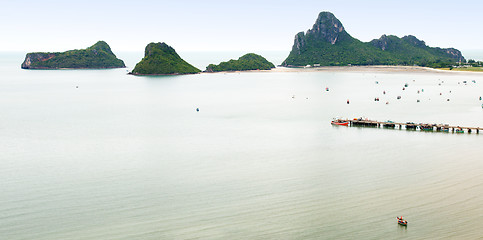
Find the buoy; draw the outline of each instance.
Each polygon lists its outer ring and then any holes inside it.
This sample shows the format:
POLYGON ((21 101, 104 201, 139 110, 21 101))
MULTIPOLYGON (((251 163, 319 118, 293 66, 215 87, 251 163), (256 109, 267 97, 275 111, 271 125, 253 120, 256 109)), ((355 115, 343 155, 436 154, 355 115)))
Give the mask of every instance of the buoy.
POLYGON ((404 86, 402 90, 405 90, 404 86))
POLYGON ((327 86, 326 91, 329 91, 329 88, 327 86))
MULTIPOLYGON (((75 87, 78 88, 78 86, 75 87)), ((480 99, 481 101, 481 96, 480 99)))
POLYGON ((479 100, 482 100, 482 97, 480 95, 479 100))
POLYGON ((199 112, 199 108, 196 108, 196 111, 199 112))
POLYGON ((384 92, 383 90, 383 94, 386 94, 385 90, 384 92))
POLYGON ((417 102, 419 103, 420 101, 418 98, 417 102))
POLYGON ((349 98, 347 101, 347 104, 349 104, 349 98))

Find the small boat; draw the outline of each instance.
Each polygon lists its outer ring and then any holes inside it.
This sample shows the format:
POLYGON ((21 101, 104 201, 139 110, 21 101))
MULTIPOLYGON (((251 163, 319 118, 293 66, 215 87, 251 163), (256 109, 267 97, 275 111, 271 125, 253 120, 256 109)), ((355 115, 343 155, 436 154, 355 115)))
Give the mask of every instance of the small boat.
POLYGON ((424 131, 433 131, 433 125, 427 124, 421 124, 420 127, 421 130, 424 131))
POLYGON ((449 128, 441 128, 441 132, 449 132, 449 128))
POLYGON ((464 133, 464 130, 460 129, 456 129, 455 132, 458 133, 464 133))
POLYGON ((348 126, 349 122, 348 121, 336 120, 335 121, 331 121, 331 124, 335 125, 348 126))
POLYGON ((397 217, 398 224, 403 226, 407 226, 408 223, 406 219, 405 221, 402 216, 401 217, 397 217))

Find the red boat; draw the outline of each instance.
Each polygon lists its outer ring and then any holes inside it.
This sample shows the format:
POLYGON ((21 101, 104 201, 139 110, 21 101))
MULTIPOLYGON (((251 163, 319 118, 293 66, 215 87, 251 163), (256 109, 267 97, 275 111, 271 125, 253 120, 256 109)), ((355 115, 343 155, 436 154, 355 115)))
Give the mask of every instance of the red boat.
POLYGON ((407 226, 408 223, 406 219, 405 221, 402 216, 401 217, 397 217, 398 224, 403 226, 407 226))
POLYGON ((331 121, 331 124, 335 125, 348 126, 349 122, 347 121, 337 120, 335 121, 331 121))

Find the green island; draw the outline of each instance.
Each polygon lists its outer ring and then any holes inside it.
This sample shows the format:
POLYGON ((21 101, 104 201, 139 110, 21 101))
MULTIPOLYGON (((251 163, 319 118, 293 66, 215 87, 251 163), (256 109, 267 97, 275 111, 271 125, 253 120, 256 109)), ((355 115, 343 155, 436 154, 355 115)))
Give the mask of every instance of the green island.
POLYGON ((28 53, 24 61, 20 67, 24 69, 92 69, 115 68, 122 68, 126 67, 123 61, 117 58, 115 54, 111 50, 108 44, 103 41, 98 41, 97 43, 85 49, 76 50, 72 50, 64 52, 40 52, 28 53))
POLYGON ((460 51, 453 48, 447 48, 429 47, 422 41, 411 35, 405 36, 401 38, 391 35, 382 35, 379 39, 375 39, 369 42, 363 42, 353 37, 346 32, 341 22, 331 12, 321 12, 312 28, 305 33, 303 32, 296 34, 293 47, 289 55, 281 65, 288 67, 313 66, 336 66, 359 65, 403 65, 410 66, 414 65, 437 68, 441 68, 450 67, 465 60, 460 51))
POLYGON ((211 64, 206 68, 205 72, 210 72, 231 71, 235 71, 258 70, 270 70, 275 67, 274 64, 268 61, 263 57, 254 53, 248 53, 235 60, 232 59, 226 62, 221 62, 219 65, 211 64))
POLYGON ((150 43, 146 46, 145 51, 145 55, 143 59, 137 64, 130 74, 137 75, 171 75, 188 74, 192 74, 199 73, 200 70, 188 63, 180 57, 172 47, 163 42, 164 43, 150 43))

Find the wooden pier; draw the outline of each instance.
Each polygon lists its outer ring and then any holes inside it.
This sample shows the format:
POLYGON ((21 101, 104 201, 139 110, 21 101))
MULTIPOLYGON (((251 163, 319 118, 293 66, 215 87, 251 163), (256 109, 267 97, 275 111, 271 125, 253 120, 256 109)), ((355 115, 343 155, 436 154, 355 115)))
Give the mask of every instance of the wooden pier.
POLYGON ((378 128, 380 127, 387 128, 402 129, 411 130, 430 131, 443 132, 470 133, 475 132, 479 135, 480 130, 483 130, 483 128, 473 127, 451 126, 447 124, 437 124, 415 123, 409 122, 405 123, 401 123, 389 121, 385 122, 363 119, 359 119, 347 120, 339 119, 335 121, 344 121, 349 122, 349 126, 372 127, 378 128))

